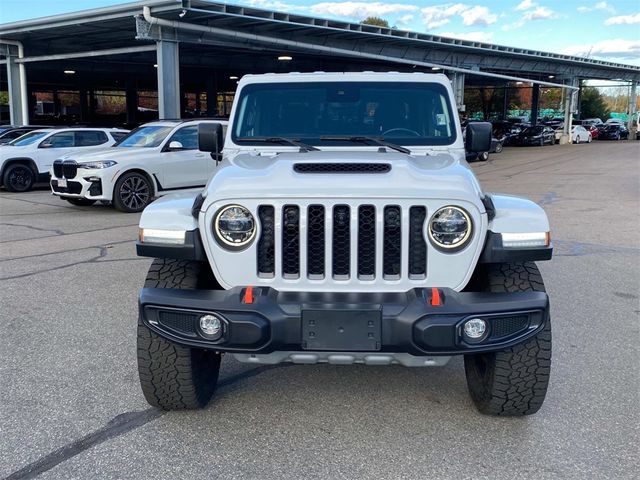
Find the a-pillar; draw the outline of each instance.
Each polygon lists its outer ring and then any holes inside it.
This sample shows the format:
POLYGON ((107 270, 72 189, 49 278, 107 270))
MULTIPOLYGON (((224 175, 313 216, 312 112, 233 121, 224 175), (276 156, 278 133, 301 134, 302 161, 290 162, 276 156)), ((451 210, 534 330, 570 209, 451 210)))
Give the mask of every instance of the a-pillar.
POLYGON ((534 82, 532 89, 532 97, 531 114, 530 121, 533 126, 537 125, 538 120, 539 104, 540 89, 540 85, 534 82))
POLYGON ((156 43, 157 49, 157 65, 158 97, 159 119, 177 119, 181 118, 180 103, 179 55, 179 43, 174 41, 161 40, 156 43))
POLYGON ((26 84, 26 74, 24 64, 16 63, 17 57, 14 51, 17 48, 13 46, 7 46, 8 54, 6 57, 6 62, 8 85, 9 106, 10 114, 10 123, 14 125, 27 125, 29 122, 29 111, 26 84))

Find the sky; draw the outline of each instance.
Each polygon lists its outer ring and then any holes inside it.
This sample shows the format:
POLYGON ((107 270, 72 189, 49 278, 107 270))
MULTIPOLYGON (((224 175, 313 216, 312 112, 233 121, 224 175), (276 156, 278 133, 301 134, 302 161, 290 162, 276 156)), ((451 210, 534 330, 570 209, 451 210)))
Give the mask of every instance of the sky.
MULTIPOLYGON (((391 26, 401 29, 516 47, 582 56, 640 66, 640 0, 601 1, 597 0, 494 0, 449 2, 426 0, 378 2, 372 1, 329 2, 310 0, 244 0, 219 3, 240 4, 312 16, 358 22, 369 16, 377 16, 388 20, 391 26)), ((121 0, 0 0, 0 23, 22 20, 91 8, 127 3, 121 0)))

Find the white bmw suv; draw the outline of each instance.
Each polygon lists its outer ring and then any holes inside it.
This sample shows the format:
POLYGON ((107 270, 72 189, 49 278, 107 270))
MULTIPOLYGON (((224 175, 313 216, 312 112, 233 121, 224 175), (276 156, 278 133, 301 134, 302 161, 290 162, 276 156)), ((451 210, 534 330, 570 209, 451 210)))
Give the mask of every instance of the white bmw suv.
POLYGON ((127 134, 128 130, 105 128, 45 128, 32 131, 0 147, 0 181, 9 192, 24 192, 32 189, 35 183, 49 181, 49 172, 54 160, 68 154, 92 151, 103 149, 112 145, 127 134))
POLYGON ((76 205, 87 206, 99 201, 113 202, 116 209, 125 212, 140 212, 156 197, 182 190, 202 189, 215 169, 216 163, 209 154, 198 150, 198 125, 202 123, 220 123, 226 130, 227 120, 198 120, 174 121, 166 120, 148 123, 134 130, 111 148, 84 155, 69 155, 55 161, 51 170, 51 186, 53 193, 76 205))

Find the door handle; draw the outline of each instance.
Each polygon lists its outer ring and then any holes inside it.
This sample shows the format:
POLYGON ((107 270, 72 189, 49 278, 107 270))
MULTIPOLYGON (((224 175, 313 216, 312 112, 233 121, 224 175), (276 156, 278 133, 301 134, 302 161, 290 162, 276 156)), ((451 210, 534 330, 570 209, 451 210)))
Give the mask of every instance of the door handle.
POLYGON ((203 153, 199 153, 194 156, 198 157, 203 157, 206 155, 203 153))

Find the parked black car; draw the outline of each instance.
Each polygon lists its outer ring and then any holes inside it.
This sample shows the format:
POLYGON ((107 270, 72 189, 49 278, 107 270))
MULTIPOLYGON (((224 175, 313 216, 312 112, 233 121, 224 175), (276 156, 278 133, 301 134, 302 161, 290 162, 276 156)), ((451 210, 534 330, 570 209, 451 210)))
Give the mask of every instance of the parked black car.
POLYGON ((553 145, 555 142, 555 133, 552 127, 539 125, 537 126, 532 126, 524 128, 518 135, 514 142, 518 145, 537 145, 542 146, 545 144, 553 145))
POLYGON ((31 131, 44 128, 48 128, 43 126, 22 126, 2 125, 0 128, 0 145, 4 145, 21 136, 31 131))
POLYGON ((599 130, 597 140, 615 140, 628 139, 629 135, 629 131, 624 125, 616 124, 610 124, 604 125, 599 130))

